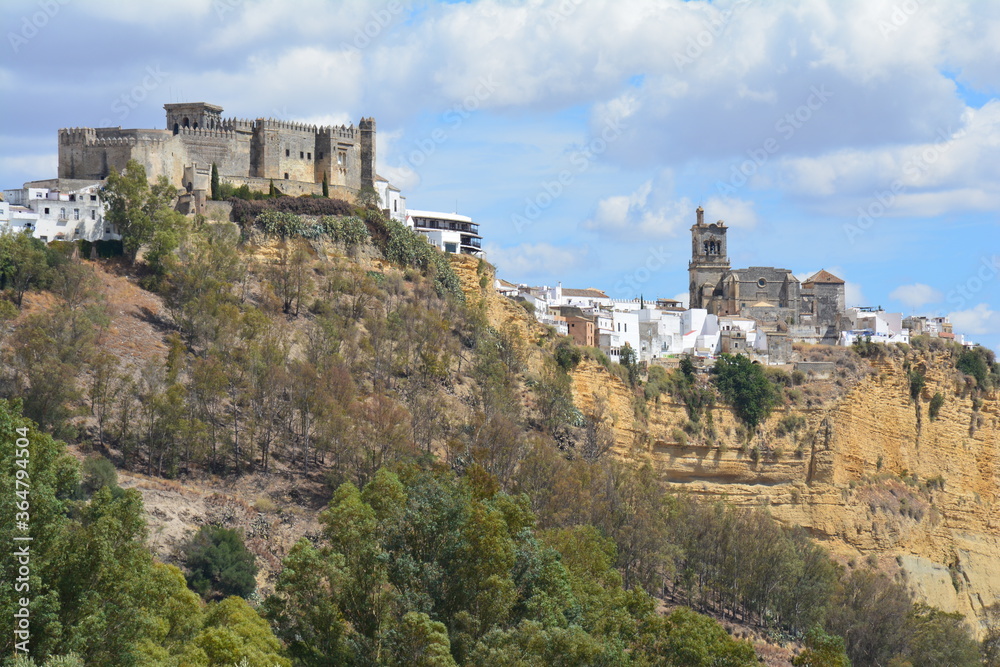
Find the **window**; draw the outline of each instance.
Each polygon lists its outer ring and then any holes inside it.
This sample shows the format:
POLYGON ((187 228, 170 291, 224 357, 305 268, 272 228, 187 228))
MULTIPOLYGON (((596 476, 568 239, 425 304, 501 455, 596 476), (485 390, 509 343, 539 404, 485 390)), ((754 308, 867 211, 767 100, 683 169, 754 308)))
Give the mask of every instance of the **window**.
POLYGON ((762 288, 766 287, 767 283, 766 279, 762 277, 757 280, 757 283, 758 287, 762 288))
POLYGON ((91 212, 91 218, 92 220, 96 220, 96 210, 92 209, 91 212))
POLYGON ((66 208, 60 208, 60 213, 59 215, 60 219, 66 219, 67 217, 66 208))
POLYGON ((97 200, 97 196, 95 195, 90 195, 90 201, 95 201, 97 200))
POLYGON ((317 160, 323 160, 324 156, 324 151, 323 153, 322 151, 317 153, 317 160))
POLYGON ((76 195, 74 194, 70 194, 69 197, 69 201, 76 201, 76 195))
POLYGON ((393 203, 393 210, 395 213, 398 209, 397 208, 398 201, 394 200, 393 203))
POLYGON ((453 254, 457 252, 457 244, 453 243, 445 243, 445 251, 453 254))
POLYGON ((306 155, 306 159, 311 160, 312 158, 312 156, 311 152, 307 152, 306 155))
POLYGON ((286 157, 290 157, 290 149, 286 149, 285 151, 285 155, 286 157))
POLYGON ((49 215, 50 213, 50 209, 46 207, 45 209, 44 207, 44 213, 45 215, 49 215))
POLYGON ((304 152, 300 151, 300 159, 304 159, 305 156, 304 152))
POLYGON ((338 151, 337 161, 339 166, 346 166, 346 152, 342 151, 338 151))
POLYGON ((285 172, 284 175, 284 179, 287 180, 289 179, 289 173, 285 172))
POLYGON ((80 210, 78 209, 74 209, 74 220, 79 220, 80 218, 80 210))

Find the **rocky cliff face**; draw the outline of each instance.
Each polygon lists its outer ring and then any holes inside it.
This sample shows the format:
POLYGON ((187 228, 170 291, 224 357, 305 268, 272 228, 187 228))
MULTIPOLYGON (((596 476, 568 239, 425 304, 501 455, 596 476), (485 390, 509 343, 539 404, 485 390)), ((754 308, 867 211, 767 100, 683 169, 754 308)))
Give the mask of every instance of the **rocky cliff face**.
POLYGON ((976 625, 982 607, 1000 602, 1000 509, 995 502, 1000 491, 1000 397, 995 393, 975 403, 949 358, 926 355, 917 361, 925 370, 927 383, 917 404, 910 397, 908 380, 901 357, 874 364, 873 372, 841 395, 806 407, 776 411, 758 433, 747 440, 728 407, 717 405, 696 424, 691 423, 683 405, 664 395, 648 406, 648 417, 637 414, 631 392, 621 380, 587 359, 573 373, 574 398, 585 413, 602 402, 615 426, 618 455, 648 457, 667 482, 702 496, 723 498, 735 504, 765 507, 780 521, 804 526, 840 560, 877 560, 880 567, 903 578, 918 597, 944 610, 962 612, 976 625), (928 417, 929 399, 939 391, 946 399, 936 419, 928 417))

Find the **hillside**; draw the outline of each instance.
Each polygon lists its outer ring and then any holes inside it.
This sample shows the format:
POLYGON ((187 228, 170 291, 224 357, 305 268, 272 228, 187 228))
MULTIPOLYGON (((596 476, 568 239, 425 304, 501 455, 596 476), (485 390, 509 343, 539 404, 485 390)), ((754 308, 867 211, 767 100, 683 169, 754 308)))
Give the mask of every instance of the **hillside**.
POLYGON ((100 466, 118 466, 117 482, 141 496, 149 544, 158 560, 187 570, 193 535, 205 526, 234 529, 258 565, 252 603, 278 636, 293 657, 308 652, 273 615, 311 588, 289 589, 297 558, 328 558, 332 568, 362 540, 382 559, 391 604, 383 626, 358 626, 369 612, 331 590, 339 614, 358 614, 342 630, 347 653, 377 644, 400 650, 395 631, 410 613, 432 613, 459 663, 504 649, 502 636, 533 646, 529 633, 573 631, 577 649, 608 656, 625 646, 638 657, 664 655, 654 629, 715 634, 716 649, 752 661, 754 651, 726 635, 750 638, 766 664, 785 667, 807 641, 828 642, 835 654, 845 619, 867 617, 870 601, 843 602, 844 590, 869 578, 901 599, 893 617, 903 635, 885 648, 887 657, 922 654, 906 637, 914 623, 928 623, 968 658, 971 644, 959 618, 920 610, 877 568, 913 588, 923 600, 971 619, 995 600, 996 523, 989 504, 996 492, 997 396, 971 390, 948 350, 893 350, 869 361, 846 349, 799 349, 809 360, 826 362, 824 376, 768 369, 766 385, 779 387, 783 404, 759 430, 749 432, 717 394, 707 375, 653 368, 642 381, 595 350, 576 348, 493 289, 494 267, 473 257, 441 255, 407 229, 374 213, 322 218, 265 212, 242 226, 177 220, 174 250, 154 246, 136 266, 122 260, 80 261, 69 246, 32 247, 22 239, 25 266, 47 265, 20 305, 3 309, 4 397, 23 397, 23 413, 66 441, 86 477, 69 502, 85 504, 100 466), (479 596, 502 584, 497 611, 440 586, 436 572, 456 567, 455 578, 488 576, 479 596), (909 394, 915 368, 922 372, 919 421, 909 394), (423 523, 425 509, 456 531, 447 535, 423 523), (334 510, 377 523, 330 523, 334 510), (948 394, 934 420, 927 406, 938 391, 948 394), (675 610, 681 605, 712 615, 722 624, 675 610), (452 500, 424 508, 427 493, 452 500), (469 606, 485 626, 469 626, 469 606), (474 572, 460 563, 479 560, 483 570, 474 572), (816 541, 847 567, 840 571, 816 541), (835 636, 809 634, 825 625, 835 636))
POLYGON ((710 410, 717 441, 679 442, 677 430, 689 421, 684 405, 663 394, 649 409, 648 422, 636 418, 629 388, 597 362, 585 361, 573 372, 574 397, 582 407, 601 396, 614 416, 617 450, 648 458, 665 481, 697 496, 723 498, 737 505, 765 507, 782 522, 805 527, 845 563, 875 558, 883 570, 900 576, 925 601, 946 610, 961 612, 978 626, 982 609, 1000 599, 1000 507, 996 503, 1000 482, 1000 395, 992 392, 977 410, 948 355, 911 351, 907 357, 912 365, 925 364, 927 383, 921 394, 919 424, 901 356, 874 362, 873 372, 839 396, 812 407, 792 407, 773 413, 752 445, 766 450, 757 461, 737 436, 739 427, 729 408, 718 404, 710 410), (938 390, 947 397, 937 420, 928 417, 928 402, 938 390), (778 435, 782 419, 801 416, 805 423, 792 434, 778 435))

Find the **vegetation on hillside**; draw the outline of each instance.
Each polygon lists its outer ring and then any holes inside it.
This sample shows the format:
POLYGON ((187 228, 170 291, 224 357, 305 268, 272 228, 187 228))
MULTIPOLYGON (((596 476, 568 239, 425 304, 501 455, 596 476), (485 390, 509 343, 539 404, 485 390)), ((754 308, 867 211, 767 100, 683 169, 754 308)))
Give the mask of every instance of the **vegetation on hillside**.
MULTIPOLYGON (((604 356, 545 335, 528 341, 515 325, 491 326, 484 303, 465 298, 449 259, 412 231, 371 209, 245 209, 239 227, 170 216, 165 191, 148 187, 130 170, 108 186, 127 240, 129 270, 162 299, 164 313, 149 316, 162 330, 165 351, 125 358, 106 349, 112 312, 91 263, 72 258, 72 247, 44 246, 25 237, 0 237, 0 395, 22 401, 0 404, 0 491, 12 497, 14 427, 31 429, 34 542, 32 654, 40 663, 64 655, 63 664, 221 665, 322 664, 395 665, 756 665, 753 649, 698 611, 767 628, 777 637, 806 639, 809 664, 880 664, 885 657, 919 663, 938 653, 962 665, 969 654, 969 632, 955 617, 914 606, 901 587, 839 568, 804 532, 779 526, 768 514, 668 493, 649 466, 610 458, 609 418, 599 400, 586 415, 574 403, 568 374, 586 357, 604 356), (118 487, 110 461, 125 469, 171 478, 213 473, 227 479, 278 470, 326 482, 320 534, 288 551, 271 595, 258 605, 255 564, 236 533, 206 526, 179 555, 187 571, 157 563, 148 552, 140 495, 118 487), (50 433, 102 452, 79 466, 50 433), (25 292, 47 290, 30 313, 19 312, 25 292), (655 597, 679 606, 668 614, 656 613, 655 597), (886 623, 864 625, 859 619, 879 613, 886 623)), ((686 358, 675 371, 644 369, 627 354, 624 365, 605 364, 634 391, 636 410, 668 393, 684 403, 692 431, 710 433, 713 403, 727 402, 751 432, 795 384, 740 357, 722 357, 707 381, 686 358)), ((982 388, 994 380, 995 360, 958 357, 958 368, 982 388)), ((9 558, 0 587, 0 610, 8 620, 15 604, 9 558)), ((0 502, 0 537, 11 543, 14 506, 0 502)), ((780 425, 790 435, 803 427, 792 418, 780 425)))

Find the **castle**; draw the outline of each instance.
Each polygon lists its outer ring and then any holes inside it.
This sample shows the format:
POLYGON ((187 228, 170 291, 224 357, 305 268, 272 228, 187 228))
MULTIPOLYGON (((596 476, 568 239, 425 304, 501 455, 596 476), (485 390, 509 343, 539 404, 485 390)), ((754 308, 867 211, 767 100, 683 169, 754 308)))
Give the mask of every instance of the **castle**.
POLYGON ((791 340, 836 345, 841 328, 845 305, 845 282, 823 269, 801 283, 790 270, 772 267, 751 267, 743 269, 731 269, 727 253, 727 227, 723 221, 705 225, 703 208, 699 207, 696 212, 696 223, 691 227, 692 245, 692 258, 689 264, 689 285, 690 307, 706 309, 710 314, 749 317, 779 332, 786 332, 791 340))
POLYGON ((58 172, 60 179, 103 180, 113 170, 121 170, 131 158, 144 165, 150 181, 164 174, 171 183, 191 194, 208 189, 212 163, 216 164, 221 180, 237 187, 246 184, 253 190, 266 191, 272 181, 284 194, 320 194, 325 177, 331 195, 351 200, 363 188, 373 188, 375 179, 375 122, 373 118, 362 118, 357 126, 317 126, 264 118, 249 120, 222 117, 222 107, 200 102, 165 104, 167 129, 76 128, 59 130, 58 172))

